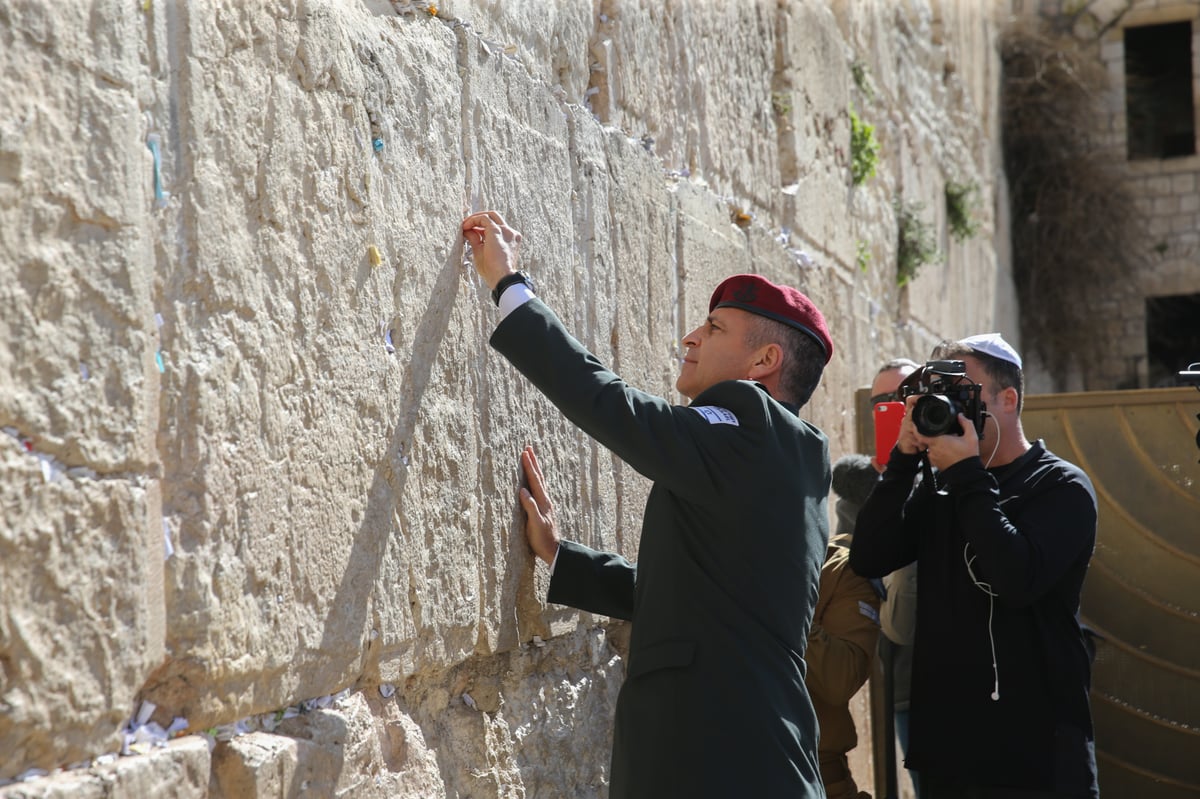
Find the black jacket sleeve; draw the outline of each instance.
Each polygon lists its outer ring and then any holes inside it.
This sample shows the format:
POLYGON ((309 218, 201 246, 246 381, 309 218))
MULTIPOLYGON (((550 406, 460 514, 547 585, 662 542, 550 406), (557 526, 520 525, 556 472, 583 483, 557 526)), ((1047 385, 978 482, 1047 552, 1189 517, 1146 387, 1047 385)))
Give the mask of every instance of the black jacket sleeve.
POLYGON ((1001 505, 999 487, 994 476, 986 470, 978 456, 958 462, 940 474, 955 501, 955 516, 978 561, 974 571, 977 579, 987 582, 998 596, 1010 605, 1019 607, 1031 604, 1050 592, 1067 572, 1083 558, 1089 557, 1093 548, 1097 517, 1096 501, 1088 486, 1072 472, 1065 469, 1049 470, 1039 475, 1037 489, 1024 491, 1016 504, 1001 505), (1006 514, 1006 508, 1013 508, 1013 518, 1006 514))
MULTIPOLYGON (((497 327, 489 342, 573 423, 643 475, 686 497, 700 500, 712 497, 721 487, 716 473, 709 467, 713 460, 702 450, 708 437, 696 433, 711 426, 694 410, 632 388, 602 364, 565 330, 557 316, 536 297, 511 312, 497 327)), ((762 403, 748 383, 739 388, 739 381, 728 381, 704 394, 733 401, 762 403)))
POLYGON ((926 502, 913 488, 919 471, 920 455, 905 455, 897 449, 893 449, 885 472, 864 503, 857 518, 850 554, 850 566, 855 573, 865 578, 880 578, 918 559, 919 525, 914 521, 920 517, 920 509, 926 502))
POLYGON ((570 541, 561 541, 546 601, 616 618, 631 620, 633 615, 636 577, 636 566, 617 554, 600 552, 570 541))

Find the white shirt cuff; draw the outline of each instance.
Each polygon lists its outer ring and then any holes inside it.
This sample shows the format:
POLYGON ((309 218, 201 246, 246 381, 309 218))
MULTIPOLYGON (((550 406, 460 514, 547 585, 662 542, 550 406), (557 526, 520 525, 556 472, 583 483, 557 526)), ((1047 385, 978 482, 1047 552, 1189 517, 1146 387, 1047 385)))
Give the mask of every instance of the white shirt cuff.
POLYGON ((500 297, 499 304, 501 319, 505 318, 510 313, 536 296, 526 283, 517 282, 506 288, 500 297))
POLYGON ((550 574, 553 575, 557 561, 558 555, 561 550, 561 545, 556 547, 556 551, 553 559, 550 565, 550 574))

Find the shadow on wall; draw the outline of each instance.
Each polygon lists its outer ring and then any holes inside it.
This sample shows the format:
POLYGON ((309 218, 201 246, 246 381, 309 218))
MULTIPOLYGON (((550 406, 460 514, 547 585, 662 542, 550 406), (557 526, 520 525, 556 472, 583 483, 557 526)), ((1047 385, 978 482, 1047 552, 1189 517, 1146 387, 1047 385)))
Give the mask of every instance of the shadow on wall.
MULTIPOLYGON (((433 365, 440 347, 447 333, 460 279, 464 243, 460 240, 451 250, 438 275, 437 280, 413 339, 411 355, 405 369, 399 405, 400 417, 392 431, 384 458, 377 466, 367 497, 367 506, 328 616, 321 645, 323 649, 338 644, 343 636, 337 631, 348 629, 365 629, 371 596, 379 581, 381 565, 393 531, 400 532, 392 520, 403 517, 403 499, 408 473, 404 463, 404 442, 410 440, 418 420, 422 399, 429 385, 433 365)), ((377 674, 381 646, 372 645, 367 651, 365 669, 377 674)))

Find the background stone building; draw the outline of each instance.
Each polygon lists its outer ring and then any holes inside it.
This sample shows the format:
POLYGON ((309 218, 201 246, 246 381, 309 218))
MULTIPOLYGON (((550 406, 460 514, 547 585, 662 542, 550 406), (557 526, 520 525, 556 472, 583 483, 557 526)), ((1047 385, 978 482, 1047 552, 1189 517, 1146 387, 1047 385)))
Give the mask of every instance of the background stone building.
MULTIPOLYGON (((999 138, 997 38, 1007 5, 946 0, 706 3, 603 0, 593 3, 343 0, 0 1, 0 779, 2 796, 603 797, 614 699, 622 677, 623 625, 543 604, 545 576, 524 546, 516 497, 520 446, 536 443, 572 537, 634 557, 645 481, 568 425, 485 346, 496 312, 465 259, 457 225, 467 211, 495 206, 525 233, 525 264, 575 334, 635 385, 671 396, 679 338, 704 311, 711 286, 728 274, 752 270, 803 288, 826 310, 838 352, 806 414, 829 434, 834 458, 853 449, 853 392, 890 356, 922 357, 937 339, 996 329, 1018 340, 999 138), (950 208, 974 227, 952 236, 950 208)), ((1192 292, 1179 265, 1154 284, 1163 294, 1192 292)), ((859 746, 854 768, 869 786, 867 746, 859 746)))
MULTIPOLYGON (((1087 86, 1095 98, 1094 124, 1084 124, 1074 133, 1099 160, 1107 160, 1120 176, 1129 225, 1123 226, 1125 273, 1091 286, 1082 274, 1074 296, 1083 326, 1099 345, 1087 361, 1057 357, 1065 352, 1049 353, 1064 367, 1030 374, 1034 390, 1122 389, 1175 386, 1175 373, 1200 359, 1200 156, 1196 147, 1200 90, 1200 4, 1192 0, 1093 0, 1086 3, 1014 0, 1013 12, 1069 49, 1078 47, 1086 59, 1100 66, 1102 79, 1087 86)), ((1077 229, 1075 247, 1090 240, 1077 229)), ((1064 342, 1062 347, 1079 349, 1076 341, 1064 342)))
MULTIPOLYGON (((1123 320, 1128 340, 1114 348, 1114 358, 1123 357, 1134 367, 1137 387, 1173 386, 1175 373, 1200 359, 1200 152, 1197 148, 1197 114, 1200 107, 1200 3, 1137 2, 1123 15, 1110 10, 1112 26, 1101 37, 1101 58, 1112 79, 1112 97, 1106 126, 1117 153, 1126 153, 1129 180, 1147 224, 1151 250, 1136 282, 1144 301, 1131 304, 1123 320)), ((1127 379, 1113 388, 1135 387, 1127 379)))

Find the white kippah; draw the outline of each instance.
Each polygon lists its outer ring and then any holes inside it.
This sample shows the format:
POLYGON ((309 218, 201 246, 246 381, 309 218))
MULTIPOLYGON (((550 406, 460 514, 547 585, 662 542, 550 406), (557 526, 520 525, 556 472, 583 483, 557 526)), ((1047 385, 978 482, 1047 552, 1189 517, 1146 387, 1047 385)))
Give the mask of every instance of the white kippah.
POLYGON ((1022 368, 1022 360, 1020 356, 1010 344, 1005 341, 999 333, 987 333, 976 335, 960 340, 960 344, 968 346, 978 352, 1015 364, 1018 368, 1022 368))

